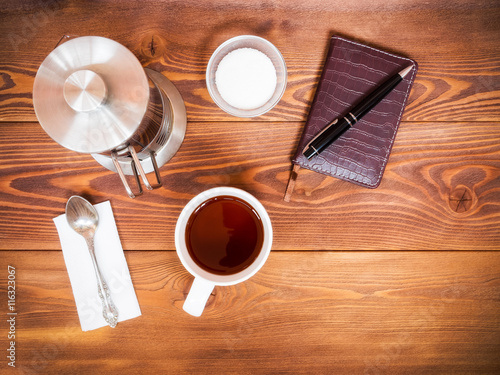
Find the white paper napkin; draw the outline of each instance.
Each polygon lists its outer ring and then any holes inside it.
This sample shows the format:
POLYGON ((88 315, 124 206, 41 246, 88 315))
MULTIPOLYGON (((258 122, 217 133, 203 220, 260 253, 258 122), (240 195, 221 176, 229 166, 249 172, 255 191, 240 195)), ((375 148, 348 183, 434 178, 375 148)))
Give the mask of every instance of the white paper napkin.
MULTIPOLYGON (((118 311, 118 322, 134 318, 141 315, 140 309, 121 244, 110 203, 106 201, 95 205, 99 218, 99 224, 95 236, 95 254, 102 275, 108 286, 112 300, 118 311)), ((97 282, 90 255, 84 238, 73 230, 67 222, 65 213, 53 219, 58 231, 64 258, 73 291, 82 330, 86 331, 96 329, 107 325, 102 314, 103 309, 98 293, 97 282)))

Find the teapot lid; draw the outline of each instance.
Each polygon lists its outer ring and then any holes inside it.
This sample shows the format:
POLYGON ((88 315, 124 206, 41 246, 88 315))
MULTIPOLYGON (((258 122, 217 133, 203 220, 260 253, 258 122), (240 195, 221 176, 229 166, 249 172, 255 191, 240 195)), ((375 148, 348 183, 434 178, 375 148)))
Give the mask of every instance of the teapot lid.
POLYGON ((51 138, 66 148, 83 153, 98 153, 115 149, 129 140, 139 127, 147 109, 149 98, 149 87, 147 77, 143 68, 133 53, 121 44, 103 37, 86 36, 71 39, 55 48, 43 61, 35 77, 33 92, 33 102, 36 115, 41 125, 51 138))

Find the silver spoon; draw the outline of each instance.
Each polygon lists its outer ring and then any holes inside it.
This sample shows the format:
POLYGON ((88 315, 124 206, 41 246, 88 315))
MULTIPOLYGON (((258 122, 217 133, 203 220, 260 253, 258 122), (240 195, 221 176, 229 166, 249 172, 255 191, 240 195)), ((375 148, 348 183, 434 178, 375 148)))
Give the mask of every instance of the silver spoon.
POLYGON ((101 274, 95 257, 94 242, 94 237, 98 224, 98 214, 94 207, 86 200, 79 196, 71 196, 66 205, 66 218, 69 225, 72 229, 85 238, 92 260, 98 285, 98 293, 102 303, 103 309, 103 316, 106 322, 113 328, 116 326, 118 318, 118 311, 114 305, 110 296, 109 290, 101 274))

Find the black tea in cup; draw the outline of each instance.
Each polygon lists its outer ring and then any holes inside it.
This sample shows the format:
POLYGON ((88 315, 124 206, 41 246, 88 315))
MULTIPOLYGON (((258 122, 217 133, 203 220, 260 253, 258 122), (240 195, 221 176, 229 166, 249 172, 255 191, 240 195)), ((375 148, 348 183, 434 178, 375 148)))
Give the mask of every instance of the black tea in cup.
POLYGON ((199 267, 208 272, 219 275, 232 275, 244 270, 256 260, 262 248, 264 237, 264 230, 262 221, 255 209, 245 201, 233 196, 217 196, 209 199, 199 205, 189 218, 186 226, 185 237, 188 252, 192 259, 199 267))

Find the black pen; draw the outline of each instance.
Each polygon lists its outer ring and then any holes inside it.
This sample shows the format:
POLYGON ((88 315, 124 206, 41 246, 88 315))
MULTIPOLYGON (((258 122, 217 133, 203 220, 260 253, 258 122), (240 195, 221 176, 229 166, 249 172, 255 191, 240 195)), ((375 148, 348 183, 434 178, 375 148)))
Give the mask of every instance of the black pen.
POLYGON ((409 66, 387 80, 364 99, 356 106, 344 117, 340 119, 336 119, 328 124, 322 131, 307 144, 303 150, 303 154, 309 159, 315 155, 320 153, 333 142, 341 136, 346 130, 352 126, 367 113, 395 88, 411 70, 414 66, 409 66))

